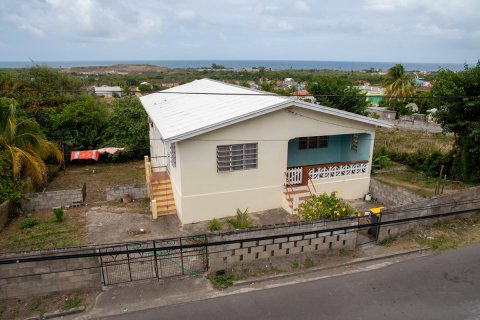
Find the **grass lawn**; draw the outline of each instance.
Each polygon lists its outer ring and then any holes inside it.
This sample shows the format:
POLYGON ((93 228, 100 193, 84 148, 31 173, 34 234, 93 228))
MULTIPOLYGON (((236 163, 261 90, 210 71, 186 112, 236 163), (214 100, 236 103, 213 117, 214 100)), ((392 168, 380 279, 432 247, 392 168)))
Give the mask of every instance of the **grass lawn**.
MULTIPOLYGON (((427 176, 422 172, 416 171, 406 166, 402 166, 399 164, 394 163, 393 167, 389 170, 381 171, 372 174, 372 177, 378 180, 391 185, 402 187, 412 192, 424 197, 429 197, 434 195, 437 182, 437 178, 427 176)), ((447 180, 444 187, 444 193, 452 192, 458 190, 468 188, 474 186, 473 184, 447 180)))
POLYGON ((63 311, 82 306, 92 305, 96 292, 92 291, 93 292, 83 292, 63 293, 51 294, 43 296, 17 299, 9 299, 0 301, 0 319, 25 319, 28 317, 39 316, 48 312, 63 311))
POLYGON ((397 152, 415 153, 416 151, 421 150, 428 152, 436 150, 446 153, 451 150, 454 142, 454 138, 453 135, 445 135, 441 133, 434 133, 423 131, 403 130, 396 128, 392 129, 376 129, 374 149, 378 149, 384 146, 389 150, 397 152))
POLYGON ((106 200, 106 188, 112 185, 118 184, 145 183, 145 177, 144 160, 135 160, 137 161, 122 162, 116 163, 108 162, 77 165, 73 164, 68 166, 65 172, 61 171, 48 183, 45 191, 49 191, 70 189, 81 188, 84 182, 87 186, 87 193, 86 202, 89 203, 106 200))
POLYGON ((17 217, 2 231, 0 241, 0 251, 3 252, 29 251, 63 247, 76 246, 85 244, 85 215, 80 208, 73 208, 68 210, 64 210, 63 221, 59 222, 54 221, 53 210, 44 210, 32 212, 29 218, 35 218, 39 223, 29 228, 21 229, 21 223, 27 216, 17 217))
POLYGON ((474 244, 480 243, 480 214, 476 213, 468 217, 458 217, 444 221, 428 226, 423 226, 400 237, 388 238, 379 243, 387 247, 393 251, 400 250, 409 247, 429 247, 436 252, 442 252, 447 250, 474 244))

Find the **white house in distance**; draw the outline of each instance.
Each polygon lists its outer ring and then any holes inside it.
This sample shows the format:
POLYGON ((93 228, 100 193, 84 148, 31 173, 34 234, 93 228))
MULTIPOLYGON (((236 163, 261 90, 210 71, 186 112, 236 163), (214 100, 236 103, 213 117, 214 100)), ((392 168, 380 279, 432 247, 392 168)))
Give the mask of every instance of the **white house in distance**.
POLYGON ((122 95, 122 88, 118 86, 108 86, 104 85, 99 87, 94 87, 93 90, 96 96, 97 95, 102 96, 106 98, 113 98, 114 94, 118 95, 120 98, 122 95))
POLYGON ((253 212, 282 207, 292 213, 308 187, 312 192, 322 193, 338 190, 340 196, 346 199, 361 198, 369 189, 371 164, 375 130, 377 126, 388 127, 392 126, 382 121, 298 100, 207 79, 203 79, 141 97, 141 101, 149 117, 152 176, 151 198, 156 198, 159 214, 176 213, 183 224, 235 215, 236 208, 253 212))

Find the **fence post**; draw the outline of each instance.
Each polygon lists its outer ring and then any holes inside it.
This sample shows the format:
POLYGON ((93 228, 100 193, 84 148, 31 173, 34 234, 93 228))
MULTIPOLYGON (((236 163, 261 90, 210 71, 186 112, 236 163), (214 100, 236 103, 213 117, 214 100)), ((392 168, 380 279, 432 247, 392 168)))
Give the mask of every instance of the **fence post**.
POLYGON ((154 260, 155 264, 154 265, 155 267, 155 271, 157 279, 159 278, 158 264, 157 259, 157 255, 156 244, 155 240, 152 240, 153 244, 154 254, 154 260))
POLYGON ((129 249, 128 244, 124 247, 126 247, 127 253, 127 260, 129 273, 130 279, 131 282, 132 280, 131 268, 130 264, 129 251, 128 253, 129 249))
POLYGON ((185 271, 184 268, 183 253, 183 245, 182 238, 180 238, 180 251, 181 261, 182 275, 186 274, 183 272, 185 271))

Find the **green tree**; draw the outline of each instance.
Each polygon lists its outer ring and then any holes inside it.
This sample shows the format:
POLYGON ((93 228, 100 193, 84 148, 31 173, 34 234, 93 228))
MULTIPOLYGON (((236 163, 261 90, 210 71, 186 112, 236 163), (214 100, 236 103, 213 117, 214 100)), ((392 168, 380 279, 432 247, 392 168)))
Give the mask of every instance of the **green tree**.
POLYGON ((113 147, 125 147, 127 152, 130 151, 142 158, 144 155, 149 153, 149 130, 148 126, 147 115, 139 99, 134 96, 128 96, 116 100, 112 103, 113 110, 108 119, 107 125, 104 132, 103 141, 104 146, 113 147))
POLYGON ((307 86, 307 90, 313 95, 319 104, 326 106, 335 108, 362 115, 365 115, 368 102, 366 99, 366 95, 359 90, 353 87, 353 81, 345 78, 317 77, 313 83, 311 83, 307 86))
POLYGON ((386 94, 391 98, 403 98, 409 96, 413 96, 415 93, 415 88, 413 84, 411 75, 405 72, 403 65, 399 64, 394 65, 396 66, 391 67, 388 71, 384 80, 384 84, 386 88, 386 94))
POLYGON ((7 98, 0 98, 0 151, 5 151, 6 157, 6 161, 9 161, 12 178, 15 180, 20 177, 29 177, 34 184, 40 184, 46 181, 47 175, 47 168, 45 164, 45 160, 53 156, 59 163, 63 162, 63 155, 53 142, 48 141, 42 132, 39 125, 33 119, 17 119, 16 109, 17 105, 15 100, 7 98))
POLYGON ((106 106, 98 100, 90 96, 84 95, 79 99, 66 105, 61 112, 52 116, 53 133, 55 137, 62 140, 63 144, 68 150, 75 149, 94 149, 100 145, 104 127, 107 119, 106 106))
POLYGON ((455 137, 454 151, 454 156, 451 173, 454 178, 469 181, 480 181, 480 99, 477 98, 480 96, 480 61, 471 69, 467 64, 462 72, 455 72, 448 70, 441 70, 438 74, 432 90, 433 95, 444 97, 439 102, 439 106, 436 116, 437 120, 442 126, 444 131, 453 133, 455 137))

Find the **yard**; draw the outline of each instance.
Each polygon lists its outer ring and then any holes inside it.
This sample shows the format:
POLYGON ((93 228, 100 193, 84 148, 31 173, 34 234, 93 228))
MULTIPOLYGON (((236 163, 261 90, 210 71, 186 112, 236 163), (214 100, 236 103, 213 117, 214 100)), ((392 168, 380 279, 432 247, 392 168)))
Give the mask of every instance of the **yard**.
POLYGON ((145 183, 145 177, 144 160, 135 160, 137 161, 121 162, 116 163, 108 162, 102 162, 82 165, 72 164, 68 165, 65 172, 61 171, 47 184, 45 191, 49 191, 71 189, 81 188, 84 182, 87 186, 87 193, 86 202, 89 204, 106 200, 106 188, 112 185, 120 184, 141 183, 145 183))
MULTIPOLYGON (((372 177, 378 180, 391 185, 402 187, 414 193, 424 197, 429 197, 435 195, 435 189, 439 178, 430 177, 423 173, 412 169, 406 166, 394 162, 391 168, 378 171, 372 174, 372 177)), ((474 185, 457 181, 446 180, 444 186, 444 193, 452 192, 463 189, 468 188, 474 185)))
MULTIPOLYGON (((1 233, 0 242, 0 252, 7 252, 41 250, 50 248, 76 246, 94 243, 89 235, 99 228, 98 221, 91 221, 94 217, 91 206, 96 203, 102 205, 102 211, 120 214, 139 214, 147 220, 150 220, 148 212, 148 201, 137 201, 127 204, 106 202, 106 188, 111 185, 120 184, 145 183, 144 160, 118 163, 99 163, 76 165, 69 165, 65 172, 61 171, 49 182, 45 191, 72 189, 80 188, 85 182, 87 186, 87 194, 85 207, 64 209, 63 222, 55 222, 52 208, 23 213, 20 217, 15 218, 1 233), (26 219, 34 219, 37 223, 27 228, 21 227, 26 219)), ((115 234, 117 226, 114 221, 109 226, 108 233, 115 234)), ((124 234, 120 239, 126 239, 124 234)))
POLYGON ((437 150, 443 153, 446 153, 451 150, 454 142, 454 137, 450 134, 446 135, 442 133, 434 133, 423 131, 403 130, 395 128, 396 129, 385 129, 377 129, 375 133, 375 150, 385 146, 390 151, 412 153, 421 150, 427 152, 437 150))
MULTIPOLYGON (((376 132, 374 149, 377 151, 384 146, 389 152, 400 153, 415 153, 419 151, 429 154, 433 151, 439 151, 442 153, 447 153, 451 150, 454 143, 454 138, 452 134, 434 133, 423 131, 415 131, 396 129, 377 129, 376 132)), ((389 168, 377 171, 372 174, 372 177, 388 184, 402 187, 412 192, 424 197, 429 197, 434 195, 436 186, 438 181, 437 177, 428 176, 422 172, 414 170, 407 166, 398 163, 392 162, 389 168)), ((444 193, 452 192, 474 186, 471 184, 465 183, 457 181, 445 180, 444 193)))

